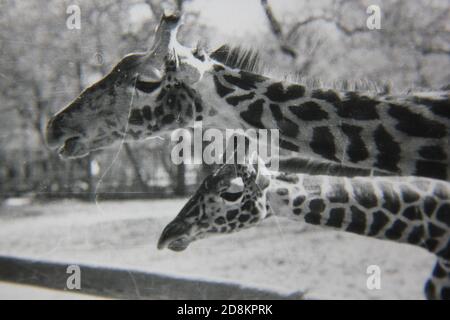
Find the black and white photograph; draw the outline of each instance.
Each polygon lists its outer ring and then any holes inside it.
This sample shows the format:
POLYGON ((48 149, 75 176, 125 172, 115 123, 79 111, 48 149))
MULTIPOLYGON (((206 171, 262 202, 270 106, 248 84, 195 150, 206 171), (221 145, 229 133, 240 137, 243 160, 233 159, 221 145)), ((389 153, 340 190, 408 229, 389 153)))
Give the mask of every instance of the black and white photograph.
POLYGON ((168 313, 180 319, 184 316, 232 318, 239 315, 275 316, 279 310, 272 300, 417 300, 450 300, 450 2, 443 0, 0 0, 0 300, 179 300, 168 313), (221 301, 217 307, 207 305, 212 300, 221 301))

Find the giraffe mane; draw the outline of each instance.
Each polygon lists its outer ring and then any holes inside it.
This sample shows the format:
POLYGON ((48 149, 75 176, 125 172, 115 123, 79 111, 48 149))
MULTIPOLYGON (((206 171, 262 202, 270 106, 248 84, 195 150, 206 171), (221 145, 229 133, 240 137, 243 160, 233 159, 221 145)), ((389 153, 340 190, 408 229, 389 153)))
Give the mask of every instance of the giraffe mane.
POLYGON ((258 50, 253 48, 246 48, 240 45, 234 45, 224 44, 210 53, 210 57, 219 62, 231 68, 238 69, 259 74, 276 79, 289 81, 303 85, 309 89, 330 89, 342 91, 363 91, 368 94, 383 95, 393 94, 397 95, 426 92, 431 91, 446 91, 450 90, 450 84, 445 85, 438 88, 425 88, 419 87, 397 88, 388 80, 381 80, 368 78, 356 79, 338 79, 331 81, 324 80, 316 77, 306 77, 299 71, 286 74, 281 74, 267 67, 265 63, 262 61, 261 56, 258 50))
POLYGON ((210 53, 210 57, 217 61, 222 63, 230 68, 239 69, 251 72, 258 72, 261 70, 260 61, 260 55, 256 50, 252 49, 247 49, 240 46, 231 46, 227 44, 224 44, 217 49, 210 53))

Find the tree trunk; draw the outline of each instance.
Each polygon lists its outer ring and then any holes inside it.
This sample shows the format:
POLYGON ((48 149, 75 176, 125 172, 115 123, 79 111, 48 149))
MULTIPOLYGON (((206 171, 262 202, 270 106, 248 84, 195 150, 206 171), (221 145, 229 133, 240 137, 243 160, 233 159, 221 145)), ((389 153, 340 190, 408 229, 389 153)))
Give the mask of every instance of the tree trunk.
POLYGON ((130 147, 127 143, 124 143, 123 146, 128 157, 132 165, 133 169, 135 173, 135 176, 143 192, 148 193, 149 191, 148 185, 145 182, 140 171, 139 164, 130 147))

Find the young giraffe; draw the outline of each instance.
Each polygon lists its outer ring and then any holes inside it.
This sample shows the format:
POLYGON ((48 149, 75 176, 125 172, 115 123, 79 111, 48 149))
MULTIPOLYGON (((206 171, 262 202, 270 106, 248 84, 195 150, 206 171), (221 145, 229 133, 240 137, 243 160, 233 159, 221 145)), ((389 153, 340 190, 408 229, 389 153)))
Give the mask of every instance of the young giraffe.
POLYGON ((395 175, 413 175, 448 180, 450 168, 448 148, 450 129, 450 98, 449 91, 429 93, 412 93, 403 96, 371 95, 353 91, 343 92, 325 89, 309 89, 302 85, 278 81, 245 70, 255 70, 256 59, 251 52, 242 53, 222 47, 209 55, 198 49, 190 49, 178 43, 176 36, 180 18, 175 15, 164 15, 157 30, 153 47, 146 53, 136 53, 125 56, 108 75, 81 93, 74 101, 51 118, 47 124, 46 137, 49 147, 58 148, 62 157, 81 157, 94 150, 106 147, 117 141, 133 139, 144 139, 176 128, 193 126, 195 121, 203 121, 203 126, 225 129, 251 128, 280 129, 280 148, 296 152, 303 158, 322 163, 333 163, 350 167, 374 170, 395 175))
POLYGON ((230 233, 255 226, 270 215, 276 215, 371 237, 412 244, 425 248, 437 256, 437 262, 431 275, 425 286, 425 294, 428 299, 450 299, 450 183, 433 179, 413 177, 356 177, 352 178, 302 174, 290 174, 268 171, 260 160, 257 166, 226 164, 213 174, 207 177, 194 195, 182 209, 176 218, 166 226, 158 242, 158 249, 167 247, 175 251, 185 250, 192 241, 216 234, 230 233))

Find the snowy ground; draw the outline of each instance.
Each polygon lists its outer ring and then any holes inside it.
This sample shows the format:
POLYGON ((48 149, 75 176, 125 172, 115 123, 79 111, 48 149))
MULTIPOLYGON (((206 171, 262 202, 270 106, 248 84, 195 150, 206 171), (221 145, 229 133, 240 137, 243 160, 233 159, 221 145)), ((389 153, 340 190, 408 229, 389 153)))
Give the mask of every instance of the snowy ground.
POLYGON ((4 203, 0 208, 0 254, 39 258, 58 261, 76 261, 118 266, 125 266, 152 271, 231 280, 253 285, 258 285, 292 291, 302 290, 307 292, 306 297, 325 299, 423 299, 423 285, 433 266, 434 256, 421 249, 412 246, 365 238, 355 235, 305 225, 282 219, 271 218, 258 227, 235 234, 206 239, 194 243, 184 252, 176 253, 168 250, 158 251, 156 247, 157 240, 164 226, 175 216, 186 200, 181 199, 145 201, 106 201, 96 204, 69 200, 55 202, 23 204, 19 202, 4 203), (366 270, 369 265, 378 265, 381 269, 381 290, 368 290, 366 286, 367 275, 366 270))

